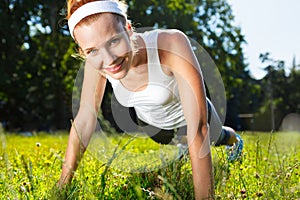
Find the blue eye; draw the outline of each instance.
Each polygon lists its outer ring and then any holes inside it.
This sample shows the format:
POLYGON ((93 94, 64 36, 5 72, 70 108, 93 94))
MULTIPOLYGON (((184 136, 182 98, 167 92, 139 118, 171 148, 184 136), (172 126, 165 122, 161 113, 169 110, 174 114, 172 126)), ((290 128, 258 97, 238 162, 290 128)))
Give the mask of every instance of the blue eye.
POLYGON ((94 54, 98 52, 98 50, 97 49, 93 49, 90 53, 94 54))
POLYGON ((87 54, 88 55, 96 55, 98 51, 98 49, 92 49, 88 51, 87 54))
POLYGON ((116 45, 120 42, 120 38, 116 38, 112 39, 109 43, 110 46, 112 46, 116 45))

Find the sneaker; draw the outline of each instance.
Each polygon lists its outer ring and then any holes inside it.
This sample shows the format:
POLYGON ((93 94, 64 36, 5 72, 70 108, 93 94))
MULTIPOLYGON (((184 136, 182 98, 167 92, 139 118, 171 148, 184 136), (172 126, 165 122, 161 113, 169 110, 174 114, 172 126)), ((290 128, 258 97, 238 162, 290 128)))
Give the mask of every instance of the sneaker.
POLYGON ((241 160, 243 148, 244 144, 243 146, 243 141, 241 137, 239 136, 241 135, 235 134, 237 139, 237 143, 236 141, 232 146, 227 145, 226 148, 226 150, 227 158, 229 162, 233 162, 236 161, 241 160))

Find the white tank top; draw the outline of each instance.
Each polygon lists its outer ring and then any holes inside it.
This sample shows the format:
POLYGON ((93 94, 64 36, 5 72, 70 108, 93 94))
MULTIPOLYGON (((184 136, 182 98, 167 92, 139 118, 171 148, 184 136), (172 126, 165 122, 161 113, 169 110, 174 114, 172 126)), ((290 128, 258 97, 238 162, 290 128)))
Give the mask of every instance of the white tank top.
POLYGON ((124 87, 120 81, 107 76, 108 79, 111 83, 115 95, 120 104, 126 107, 134 107, 138 118, 149 124, 162 129, 170 130, 181 127, 186 125, 186 123, 181 105, 177 83, 174 76, 169 76, 164 73, 161 66, 157 47, 158 29, 140 34, 146 44, 148 63, 148 79, 149 81, 147 86, 144 90, 136 92, 130 91, 124 87))

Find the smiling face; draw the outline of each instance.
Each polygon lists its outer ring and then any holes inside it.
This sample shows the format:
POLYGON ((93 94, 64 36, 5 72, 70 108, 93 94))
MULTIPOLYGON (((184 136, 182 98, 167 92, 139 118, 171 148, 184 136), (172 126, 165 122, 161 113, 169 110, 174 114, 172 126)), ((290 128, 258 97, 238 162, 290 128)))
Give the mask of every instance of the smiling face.
POLYGON ((125 29, 124 24, 116 18, 115 14, 107 13, 102 13, 97 19, 89 23, 82 23, 76 26, 74 30, 74 35, 78 43, 86 58, 86 62, 91 65, 95 68, 103 73, 108 75, 117 80, 121 79, 125 77, 129 69, 132 62, 133 57, 133 53, 129 36, 132 32, 125 29))

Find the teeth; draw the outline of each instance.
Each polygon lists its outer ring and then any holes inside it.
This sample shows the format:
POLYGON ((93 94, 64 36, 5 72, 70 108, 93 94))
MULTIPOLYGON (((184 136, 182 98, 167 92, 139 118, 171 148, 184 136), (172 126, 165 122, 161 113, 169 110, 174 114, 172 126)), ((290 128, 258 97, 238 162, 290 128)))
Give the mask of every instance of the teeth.
POLYGON ((117 65, 116 65, 112 67, 110 67, 108 66, 102 68, 110 71, 116 71, 114 69, 118 68, 123 64, 124 60, 122 62, 117 65))
POLYGON ((111 72, 114 72, 120 69, 121 65, 118 66, 110 68, 107 68, 105 69, 111 72))

